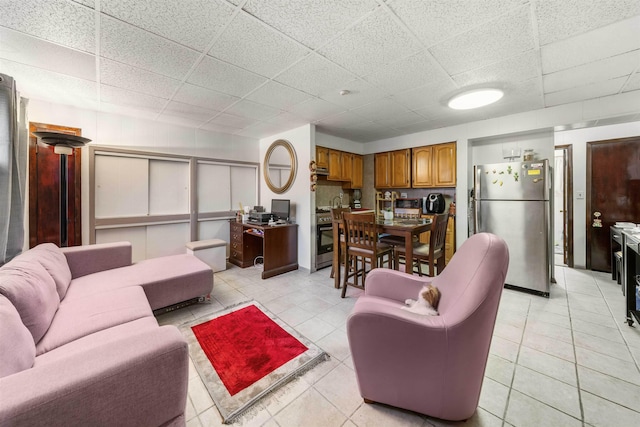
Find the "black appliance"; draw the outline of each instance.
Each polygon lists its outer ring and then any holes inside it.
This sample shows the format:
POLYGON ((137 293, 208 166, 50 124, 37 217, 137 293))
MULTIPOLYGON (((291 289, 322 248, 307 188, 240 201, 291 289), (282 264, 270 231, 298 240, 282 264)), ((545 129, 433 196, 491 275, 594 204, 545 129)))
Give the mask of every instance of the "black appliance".
POLYGON ((320 269, 332 265, 333 257, 333 234, 332 217, 330 212, 317 212, 316 217, 316 233, 317 231, 316 240, 316 269, 320 269))
POLYGON ((429 195, 423 198, 423 204, 422 208, 423 214, 440 214, 444 212, 445 208, 445 199, 441 193, 430 193, 429 195))
POLYGON ((416 198, 397 198, 395 201, 395 209, 420 209, 420 199, 416 198))

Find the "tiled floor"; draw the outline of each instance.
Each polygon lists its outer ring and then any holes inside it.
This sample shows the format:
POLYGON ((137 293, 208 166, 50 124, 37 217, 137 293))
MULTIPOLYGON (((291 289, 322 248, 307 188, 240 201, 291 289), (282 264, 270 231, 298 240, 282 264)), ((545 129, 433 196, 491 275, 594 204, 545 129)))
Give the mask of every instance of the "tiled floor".
MULTIPOLYGON (((557 285, 552 286, 550 299, 505 289, 502 297, 478 410, 464 425, 475 426, 630 426, 640 424, 640 327, 632 328, 625 323, 624 301, 619 287, 607 274, 556 267, 557 285)), ((159 323, 177 325, 238 302, 255 299, 329 353, 331 358, 265 398, 253 409, 236 421, 233 425, 274 427, 305 426, 437 426, 462 423, 447 423, 414 413, 374 404, 364 404, 358 392, 346 335, 345 322, 359 291, 349 287, 348 297, 342 300, 329 277, 330 268, 309 275, 308 271, 293 272, 262 281, 256 268, 241 269, 231 266, 229 270, 216 274, 212 303, 193 306, 160 316, 159 323)), ((221 419, 192 364, 186 413, 189 426, 221 426, 221 419)))

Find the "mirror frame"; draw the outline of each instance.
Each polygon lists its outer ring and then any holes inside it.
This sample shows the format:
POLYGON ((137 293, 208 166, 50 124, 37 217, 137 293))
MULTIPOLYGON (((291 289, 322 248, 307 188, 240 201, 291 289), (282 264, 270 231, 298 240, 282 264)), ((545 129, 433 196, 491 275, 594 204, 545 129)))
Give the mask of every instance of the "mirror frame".
POLYGON ((277 194, 281 194, 284 193, 290 189, 295 179, 297 171, 297 159, 295 151, 292 145, 289 141, 282 139, 278 139, 271 144, 266 153, 263 164, 263 174, 267 185, 271 191, 277 194), (291 167, 289 177, 285 184, 280 187, 276 187, 272 182, 269 175, 269 160, 274 150, 279 147, 282 147, 286 149, 290 157, 291 167))

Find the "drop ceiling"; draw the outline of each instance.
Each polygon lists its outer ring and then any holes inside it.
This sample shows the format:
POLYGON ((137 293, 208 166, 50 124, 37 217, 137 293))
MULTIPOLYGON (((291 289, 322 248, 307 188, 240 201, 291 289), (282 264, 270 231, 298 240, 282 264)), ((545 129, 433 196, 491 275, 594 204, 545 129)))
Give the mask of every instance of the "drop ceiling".
POLYGON ((320 131, 360 142, 366 142, 468 122, 640 90, 640 0, 268 0, 3 0, 0 4, 0 72, 13 76, 24 96, 86 108, 129 115, 254 138, 264 137, 308 123, 314 123, 320 131), (505 90, 504 98, 492 106, 470 111, 456 111, 446 108, 447 98, 462 90, 483 85, 499 86, 505 90))

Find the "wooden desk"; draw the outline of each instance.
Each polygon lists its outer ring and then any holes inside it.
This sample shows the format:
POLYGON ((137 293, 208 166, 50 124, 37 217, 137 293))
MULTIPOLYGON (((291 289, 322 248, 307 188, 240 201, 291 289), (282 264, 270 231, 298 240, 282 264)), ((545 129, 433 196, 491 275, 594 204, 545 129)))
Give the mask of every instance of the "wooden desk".
MULTIPOLYGON (((413 260, 413 237, 431 229, 432 220, 429 218, 421 218, 419 219, 397 219, 386 221, 378 220, 379 233, 401 236, 405 238, 406 259, 413 260)), ((334 284, 335 288, 340 288, 340 263, 339 265, 341 246, 338 239, 343 228, 343 222, 339 220, 332 220, 333 230, 333 238, 334 246, 333 255, 334 277, 334 284)))
POLYGON ((231 247, 229 262, 242 268, 253 266, 257 257, 263 257, 263 271, 261 277, 265 279, 279 274, 298 269, 298 261, 297 257, 298 249, 298 224, 289 224, 272 226, 264 225, 265 226, 230 221, 231 247))

